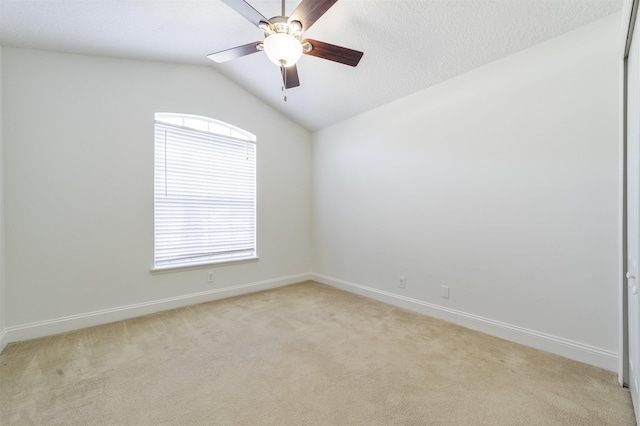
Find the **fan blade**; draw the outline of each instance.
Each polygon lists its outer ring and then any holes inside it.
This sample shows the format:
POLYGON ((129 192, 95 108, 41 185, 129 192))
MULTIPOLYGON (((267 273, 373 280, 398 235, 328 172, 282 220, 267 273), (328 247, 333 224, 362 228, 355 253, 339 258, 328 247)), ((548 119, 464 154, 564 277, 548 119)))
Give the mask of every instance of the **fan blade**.
POLYGON ((289 67, 281 67, 283 80, 286 89, 297 87, 300 85, 299 80, 297 69, 296 65, 293 65, 289 67))
POLYGON ((255 25, 258 26, 261 21, 270 22, 265 17, 244 0, 222 0, 222 2, 233 9, 238 13, 255 25))
POLYGON ((239 46, 214 53, 207 55, 208 58, 218 63, 222 63, 244 56, 258 52, 257 46, 263 42, 254 42, 245 45, 239 46))
POLYGON ((302 41, 303 44, 309 42, 313 48, 309 51, 303 53, 313 56, 337 62, 354 67, 357 66, 364 53, 362 52, 354 50, 311 39, 307 39, 302 41))
POLYGON ((302 23, 303 32, 308 30, 329 8, 335 4, 338 0, 303 0, 294 11, 290 17, 289 22, 296 20, 302 23))

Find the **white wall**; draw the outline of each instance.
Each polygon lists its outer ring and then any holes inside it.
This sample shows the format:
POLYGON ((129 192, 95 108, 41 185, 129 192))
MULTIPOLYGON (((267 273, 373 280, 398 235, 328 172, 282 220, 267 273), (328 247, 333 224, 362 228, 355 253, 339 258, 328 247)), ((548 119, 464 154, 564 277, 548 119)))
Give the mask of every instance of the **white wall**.
POLYGON ((3 56, 6 240, 6 268, 7 324, 12 340, 25 338, 248 291, 307 279, 310 268, 310 171, 311 135, 212 69, 203 67, 76 55, 4 47, 3 56), (154 275, 150 273, 153 255, 153 125, 155 112, 176 112, 208 116, 248 130, 258 137, 258 262, 154 275), (215 284, 205 283, 208 270, 215 271, 215 284), (152 305, 161 299, 167 303, 152 305))
POLYGON ((617 366, 617 257, 618 113, 618 56, 620 17, 619 13, 560 37, 316 133, 313 146, 314 229, 313 268, 319 280, 493 333, 615 370, 617 366), (450 286, 451 299, 440 298, 440 285, 450 286), (407 289, 398 289, 398 275, 407 276, 407 289))

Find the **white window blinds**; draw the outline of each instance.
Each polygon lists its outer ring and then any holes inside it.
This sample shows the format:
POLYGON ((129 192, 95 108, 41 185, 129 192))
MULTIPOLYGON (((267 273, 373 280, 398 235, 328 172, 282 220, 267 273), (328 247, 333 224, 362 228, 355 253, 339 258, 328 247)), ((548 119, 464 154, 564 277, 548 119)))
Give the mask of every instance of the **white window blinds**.
POLYGON ((202 117, 172 114, 156 114, 155 131, 155 200, 154 204, 155 244, 154 267, 159 268, 201 264, 250 258, 256 257, 256 177, 255 136, 224 123, 202 117))

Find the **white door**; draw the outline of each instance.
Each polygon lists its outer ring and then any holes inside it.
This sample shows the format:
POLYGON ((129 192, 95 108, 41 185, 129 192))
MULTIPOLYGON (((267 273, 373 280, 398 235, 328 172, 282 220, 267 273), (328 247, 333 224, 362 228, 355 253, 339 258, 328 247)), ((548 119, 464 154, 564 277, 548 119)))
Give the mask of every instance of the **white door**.
POLYGON ((628 311, 629 385, 638 424, 640 424, 639 396, 638 391, 640 368, 640 303, 638 271, 640 248, 640 229, 639 225, 640 219, 639 201, 640 197, 640 42, 639 19, 635 23, 633 39, 628 57, 627 92, 628 96, 627 107, 627 199, 627 269, 628 311))

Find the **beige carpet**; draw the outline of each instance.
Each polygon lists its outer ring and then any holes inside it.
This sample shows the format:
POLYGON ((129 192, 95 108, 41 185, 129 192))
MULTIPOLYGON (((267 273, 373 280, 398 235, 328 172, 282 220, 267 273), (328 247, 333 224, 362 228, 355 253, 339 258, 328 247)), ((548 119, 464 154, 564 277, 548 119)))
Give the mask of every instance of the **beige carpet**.
POLYGON ((185 308, 55 336, 9 345, 0 356, 0 425, 483 425, 635 425, 629 392, 617 385, 615 374, 311 282, 283 288, 185 308))

